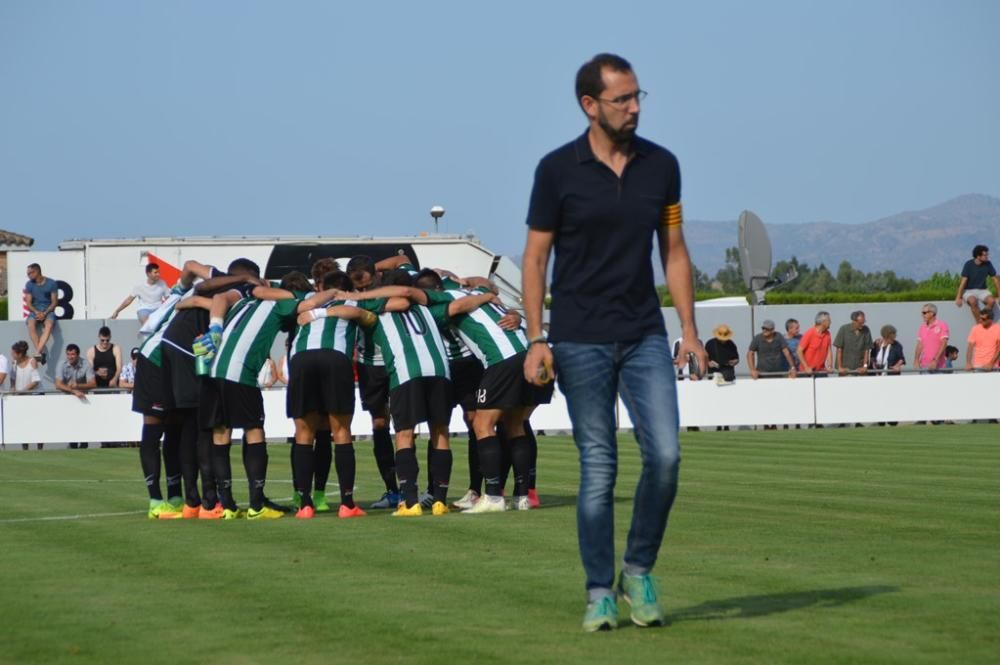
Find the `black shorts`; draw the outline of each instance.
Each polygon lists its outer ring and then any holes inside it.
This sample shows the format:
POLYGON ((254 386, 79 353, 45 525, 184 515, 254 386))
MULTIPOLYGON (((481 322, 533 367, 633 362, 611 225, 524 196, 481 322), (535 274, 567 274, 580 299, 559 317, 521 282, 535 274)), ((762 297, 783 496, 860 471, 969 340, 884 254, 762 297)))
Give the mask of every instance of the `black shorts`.
POLYGON ((162 346, 163 351, 162 358, 167 381, 173 395, 173 406, 177 409, 188 409, 200 407, 201 378, 195 374, 195 358, 165 342, 162 346))
POLYGON ((409 381, 392 390, 389 402, 393 426, 396 431, 412 429, 419 423, 424 422, 431 424, 446 424, 450 422, 453 405, 451 381, 443 377, 420 377, 409 381))
POLYGON ((132 394, 132 411, 145 415, 163 417, 174 408, 172 396, 164 369, 154 364, 146 357, 140 354, 137 361, 136 372, 132 394))
POLYGON ((353 414, 355 407, 355 396, 352 360, 339 351, 321 349, 298 352, 292 358, 289 368, 289 381, 286 393, 286 415, 291 418, 304 418, 308 413, 333 414, 353 414))
POLYGON ((552 383, 539 387, 525 381, 523 368, 526 352, 523 352, 485 369, 477 392, 476 409, 505 409, 534 406, 551 402, 554 387, 552 383))
POLYGON ((358 371, 358 379, 363 409, 373 415, 378 416, 385 414, 389 400, 389 379, 388 374, 384 366, 373 366, 359 363, 357 367, 358 371))
POLYGON ((263 428, 265 418, 262 394, 257 386, 248 386, 223 379, 207 379, 202 381, 202 403, 199 412, 200 425, 204 428, 215 428, 219 427, 248 429, 255 428, 263 428))
POLYGON ((449 370, 453 386, 454 406, 459 406, 465 411, 474 411, 476 407, 476 393, 482 378, 484 370, 482 363, 475 356, 462 358, 449 362, 449 370))

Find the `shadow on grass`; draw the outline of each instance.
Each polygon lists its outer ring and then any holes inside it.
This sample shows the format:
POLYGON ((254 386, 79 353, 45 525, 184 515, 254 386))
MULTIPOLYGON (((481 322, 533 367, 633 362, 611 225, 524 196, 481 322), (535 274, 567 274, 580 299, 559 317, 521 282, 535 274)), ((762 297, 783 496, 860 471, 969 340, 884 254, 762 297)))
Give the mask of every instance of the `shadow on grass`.
POLYGON ((896 586, 863 586, 750 596, 746 596, 705 602, 699 605, 670 612, 667 617, 671 623, 686 621, 717 620, 759 617, 784 612, 802 609, 813 606, 834 607, 858 601, 872 596, 900 591, 896 586))

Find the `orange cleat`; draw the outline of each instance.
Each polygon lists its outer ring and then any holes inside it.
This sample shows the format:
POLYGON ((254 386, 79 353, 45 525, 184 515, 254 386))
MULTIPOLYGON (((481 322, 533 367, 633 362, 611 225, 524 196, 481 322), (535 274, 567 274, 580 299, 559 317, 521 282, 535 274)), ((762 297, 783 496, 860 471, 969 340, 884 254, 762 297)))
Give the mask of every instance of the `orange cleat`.
POLYGON ((201 505, 192 507, 185 504, 182 510, 182 519, 195 519, 200 517, 201 505))
POLYGON ((358 506, 351 508, 341 504, 338 511, 338 517, 343 519, 367 516, 367 513, 358 506))
POLYGON ((214 508, 210 509, 200 508, 198 515, 199 519, 221 519, 223 516, 224 510, 221 504, 217 503, 214 508))
POLYGON ((540 507, 540 501, 536 489, 532 488, 528 491, 528 495, 529 504, 532 509, 536 509, 540 507))
POLYGON ((296 513, 295 517, 298 519, 313 519, 315 514, 315 510, 313 506, 302 506, 296 513))

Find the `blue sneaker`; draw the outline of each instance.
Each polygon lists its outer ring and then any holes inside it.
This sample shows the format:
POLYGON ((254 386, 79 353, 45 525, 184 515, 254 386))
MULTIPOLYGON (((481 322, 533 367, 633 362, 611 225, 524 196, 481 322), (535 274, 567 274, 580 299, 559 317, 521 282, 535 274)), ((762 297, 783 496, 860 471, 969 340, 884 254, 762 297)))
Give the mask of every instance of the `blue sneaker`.
POLYGON ((598 600, 588 604, 582 623, 582 627, 585 632, 609 631, 617 628, 618 622, 618 610, 616 601, 614 596, 606 596, 598 600))
POLYGON ((388 508, 396 509, 401 499, 399 492, 386 491, 380 499, 370 505, 370 509, 390 509, 388 508))
POLYGON ((630 605, 630 613, 632 622, 641 627, 660 626, 665 624, 665 612, 658 602, 655 584, 651 575, 631 575, 621 572, 617 589, 618 594, 630 605))

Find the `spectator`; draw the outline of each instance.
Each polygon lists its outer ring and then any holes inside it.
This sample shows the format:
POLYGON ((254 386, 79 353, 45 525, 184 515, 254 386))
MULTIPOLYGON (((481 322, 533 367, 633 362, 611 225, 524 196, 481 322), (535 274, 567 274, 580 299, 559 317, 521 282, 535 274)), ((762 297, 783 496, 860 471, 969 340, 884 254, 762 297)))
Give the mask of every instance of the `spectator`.
MULTIPOLYGON (((677 371, 677 376, 678 380, 682 380, 686 378, 690 380, 700 380, 700 369, 696 368, 697 362, 692 355, 687 362, 682 362, 676 365, 677 371)), ((672 356, 676 359, 684 342, 683 338, 678 338, 674 343, 672 347, 672 356)))
POLYGON ((796 376, 794 362, 785 339, 780 333, 776 333, 774 320, 763 320, 761 327, 761 332, 752 339, 748 351, 747 360, 753 380, 759 378, 761 372, 772 375, 781 372, 787 372, 790 379, 796 376))
POLYGON ((119 347, 111 343, 111 332, 109 327, 103 325, 98 332, 98 343, 87 350, 86 357, 87 361, 93 369, 97 388, 117 387, 119 375, 122 369, 122 361, 119 347))
POLYGON ((830 314, 825 311, 819 311, 814 320, 816 324, 803 335, 797 349, 797 356, 799 361, 800 373, 824 375, 830 370, 832 365, 831 342, 831 336, 829 330, 831 323, 830 314))
POLYGON ((93 368, 86 359, 80 357, 80 348, 75 344, 70 344, 66 346, 65 359, 59 366, 56 377, 56 388, 61 391, 75 396, 81 399, 85 399, 85 393, 97 386, 93 368))
POLYGON ((109 318, 116 319, 120 312, 129 306, 135 299, 139 298, 139 308, 137 313, 140 324, 144 324, 149 317, 170 294, 170 289, 160 277, 160 267, 157 263, 149 262, 145 268, 146 276, 146 281, 134 287, 132 291, 115 310, 109 318))
POLYGON ((44 366, 47 360, 46 346, 51 336, 54 325, 57 318, 55 311, 58 305, 58 287, 56 281, 46 277, 42 273, 39 264, 33 263, 27 267, 27 274, 28 280, 25 286, 25 305, 30 312, 27 321, 28 335, 35 349, 34 359, 44 366), (38 323, 42 323, 42 332, 40 336, 37 329, 38 323))
POLYGON ((869 328, 865 324, 866 319, 864 312, 859 310, 851 313, 851 322, 840 327, 833 342, 833 346, 836 347, 836 367, 840 375, 845 375, 849 372, 866 373, 868 368, 870 352, 873 345, 873 340, 869 328))
POLYGON ((950 333, 948 325, 943 321, 936 319, 937 308, 934 304, 928 303, 922 307, 921 314, 925 318, 918 331, 914 355, 918 370, 935 371, 944 367, 946 363, 944 355, 950 333))
POLYGON ((705 345, 705 349, 708 356, 708 364, 710 372, 720 374, 724 381, 731 382, 735 380, 735 367, 739 362, 739 356, 737 346, 732 340, 733 332, 727 324, 719 324, 713 331, 713 337, 705 345))
MULTIPOLYGON (((96 387, 96 382, 93 369, 85 358, 80 358, 80 348, 75 344, 70 344, 66 346, 65 359, 59 366, 56 376, 56 387, 59 391, 76 396, 82 401, 86 401, 86 392, 96 387)), ((90 445, 86 442, 70 442, 69 447, 73 449, 79 448, 86 449, 90 445)))
MULTIPOLYGON (((10 384, 12 393, 28 393, 37 389, 41 380, 36 361, 28 355, 28 343, 22 340, 13 344, 11 348, 11 362, 9 368, 10 384)), ((28 450, 29 443, 22 443, 22 450, 28 450)), ((39 442, 36 446, 38 450, 43 449, 43 444, 39 442)))
POLYGON ((785 323, 786 332, 785 337, 789 352, 792 358, 792 364, 788 366, 783 366, 783 371, 788 371, 794 367, 797 371, 800 365, 797 353, 799 344, 802 338, 799 322, 793 318, 789 318, 785 323))
POLYGON ((959 356, 959 352, 958 348, 954 346, 948 345, 945 349, 945 368, 949 369, 953 369, 953 363, 957 360, 959 356))
POLYGON ((118 379, 118 387, 124 389, 131 391, 134 387, 135 377, 135 373, 139 352, 138 347, 133 347, 130 352, 130 361, 124 365, 118 379))
POLYGON ((0 392, 2 392, 2 389, 7 380, 10 369, 10 364, 6 356, 0 354, 0 392))
POLYGON ((967 347, 966 370, 992 371, 996 368, 1000 357, 1000 326, 995 325, 992 320, 992 308, 984 307, 979 310, 979 322, 971 330, 967 340, 967 347))
POLYGON ((993 265, 989 260, 989 248, 984 245, 976 245, 972 251, 973 258, 967 261, 963 267, 955 301, 956 305, 961 308, 964 300, 969 306, 974 320, 978 323, 981 317, 981 309, 985 308, 989 311, 991 316, 995 303, 995 299, 988 289, 987 279, 991 277, 996 287, 1000 290, 1000 280, 993 265))
POLYGON ((879 373, 899 374, 906 361, 901 344, 896 340, 897 334, 896 328, 891 325, 884 325, 880 331, 881 337, 874 343, 870 353, 870 368, 879 373))

